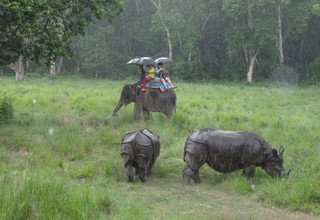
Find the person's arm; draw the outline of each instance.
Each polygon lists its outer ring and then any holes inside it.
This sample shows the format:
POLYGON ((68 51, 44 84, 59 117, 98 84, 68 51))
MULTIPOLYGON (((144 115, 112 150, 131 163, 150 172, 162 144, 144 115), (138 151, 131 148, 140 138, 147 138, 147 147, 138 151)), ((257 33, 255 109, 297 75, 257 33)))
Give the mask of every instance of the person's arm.
POLYGON ((163 69, 161 69, 163 68, 159 69, 159 77, 162 78, 163 76, 163 69))
POLYGON ((140 75, 140 80, 143 80, 145 75, 145 70, 143 69, 143 65, 140 65, 141 72, 140 75))

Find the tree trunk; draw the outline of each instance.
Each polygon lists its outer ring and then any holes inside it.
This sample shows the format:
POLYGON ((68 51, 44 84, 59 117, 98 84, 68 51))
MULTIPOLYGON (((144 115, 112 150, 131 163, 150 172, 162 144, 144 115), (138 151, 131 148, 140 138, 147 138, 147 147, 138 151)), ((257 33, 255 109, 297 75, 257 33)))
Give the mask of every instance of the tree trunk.
POLYGON ((23 60, 23 59, 22 55, 20 55, 18 60, 14 63, 10 64, 9 67, 10 68, 15 72, 16 80, 19 81, 23 80, 25 71, 23 60))
POLYGON ((167 39, 168 43, 169 57, 172 58, 172 44, 170 38, 170 32, 166 25, 164 23, 162 19, 161 19, 166 31, 167 39))
POLYGON ((169 29, 165 23, 163 19, 163 16, 161 12, 161 0, 158 0, 158 4, 153 0, 152 1, 153 3, 159 12, 161 22, 166 32, 167 37, 169 57, 172 58, 172 44, 170 38, 170 33, 169 29))
POLYGON ((249 69, 247 75, 247 80, 249 83, 253 82, 253 72, 254 66, 257 56, 257 52, 256 52, 252 55, 254 56, 250 55, 250 64, 249 69))
POLYGON ((243 46, 245 58, 246 62, 249 62, 248 56, 248 52, 246 47, 244 43, 243 42, 243 46))
POLYGON ((283 45, 282 26, 281 11, 281 8, 280 3, 277 7, 278 17, 278 33, 279 37, 278 48, 280 64, 282 66, 284 63, 283 45))
POLYGON ((56 64, 55 59, 51 59, 50 64, 50 75, 55 76, 56 74, 56 64))
POLYGON ((60 73, 61 73, 63 65, 63 57, 60 56, 57 60, 56 63, 55 69, 56 71, 56 75, 60 73))
POLYGON ((180 50, 182 55, 184 55, 183 46, 182 48, 182 43, 180 35, 180 31, 178 31, 178 37, 180 50))

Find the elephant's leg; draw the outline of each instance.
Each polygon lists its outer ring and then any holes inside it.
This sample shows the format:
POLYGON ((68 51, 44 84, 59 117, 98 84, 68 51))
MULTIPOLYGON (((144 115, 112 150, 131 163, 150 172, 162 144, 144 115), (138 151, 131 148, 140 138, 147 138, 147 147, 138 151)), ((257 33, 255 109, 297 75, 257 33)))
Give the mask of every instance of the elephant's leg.
POLYGON ((243 170, 242 174, 245 175, 246 178, 249 179, 253 177, 255 172, 255 165, 247 165, 249 166, 245 166, 243 170))
POLYGON ((173 114, 173 111, 169 109, 168 108, 167 106, 166 109, 163 111, 164 115, 168 118, 166 119, 170 119, 173 114))
POLYGON ((141 101, 137 101, 135 104, 134 108, 134 112, 135 120, 140 120, 141 116, 142 106, 140 102, 141 101))
POLYGON ((143 109, 144 119, 147 120, 151 119, 150 118, 150 111, 144 108, 143 109))
POLYGON ((147 176, 150 176, 151 174, 151 168, 153 167, 149 167, 147 171, 147 176))
POLYGON ((174 105, 170 102, 171 103, 166 103, 166 104, 162 110, 163 113, 169 120, 171 117, 175 111, 175 105, 174 105))
POLYGON ((127 172, 128 182, 133 182, 134 178, 133 169, 131 164, 129 164, 125 167, 127 168, 127 172))
POLYGON ((170 93, 168 95, 167 99, 165 103, 165 107, 163 113, 168 117, 166 118, 170 118, 175 112, 176 108, 176 97, 174 91, 169 91, 170 93))

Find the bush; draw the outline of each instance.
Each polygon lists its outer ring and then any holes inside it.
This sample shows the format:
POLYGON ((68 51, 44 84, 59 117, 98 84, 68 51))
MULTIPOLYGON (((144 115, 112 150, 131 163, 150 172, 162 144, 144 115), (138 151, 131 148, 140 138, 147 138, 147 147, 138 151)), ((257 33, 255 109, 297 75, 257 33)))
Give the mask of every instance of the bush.
POLYGON ((0 92, 0 123, 7 122, 11 119, 12 119, 13 115, 13 108, 11 96, 10 98, 6 93, 2 92, 0 92))
POLYGON ((269 77, 272 81, 286 82, 288 83, 297 84, 299 81, 299 76, 298 74, 293 68, 285 66, 280 66, 278 67, 272 71, 269 77))
POLYGON ((320 82, 320 58, 317 58, 316 60, 311 63, 310 64, 308 70, 308 78, 305 80, 309 83, 308 84, 318 85, 320 82))

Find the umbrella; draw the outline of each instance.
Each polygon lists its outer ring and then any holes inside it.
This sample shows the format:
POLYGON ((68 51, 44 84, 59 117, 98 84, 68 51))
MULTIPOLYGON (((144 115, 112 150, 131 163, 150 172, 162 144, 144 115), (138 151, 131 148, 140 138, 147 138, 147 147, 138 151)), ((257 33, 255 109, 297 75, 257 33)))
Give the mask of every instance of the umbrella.
POLYGON ((129 65, 132 64, 139 64, 137 63, 139 60, 139 58, 135 58, 126 63, 129 65))
POLYGON ((166 57, 161 57, 155 60, 155 61, 158 65, 158 63, 171 62, 172 60, 172 58, 166 57))
POLYGON ((155 65, 155 61, 150 57, 141 57, 137 62, 137 64, 142 65, 146 65, 150 64, 151 65, 155 65))

